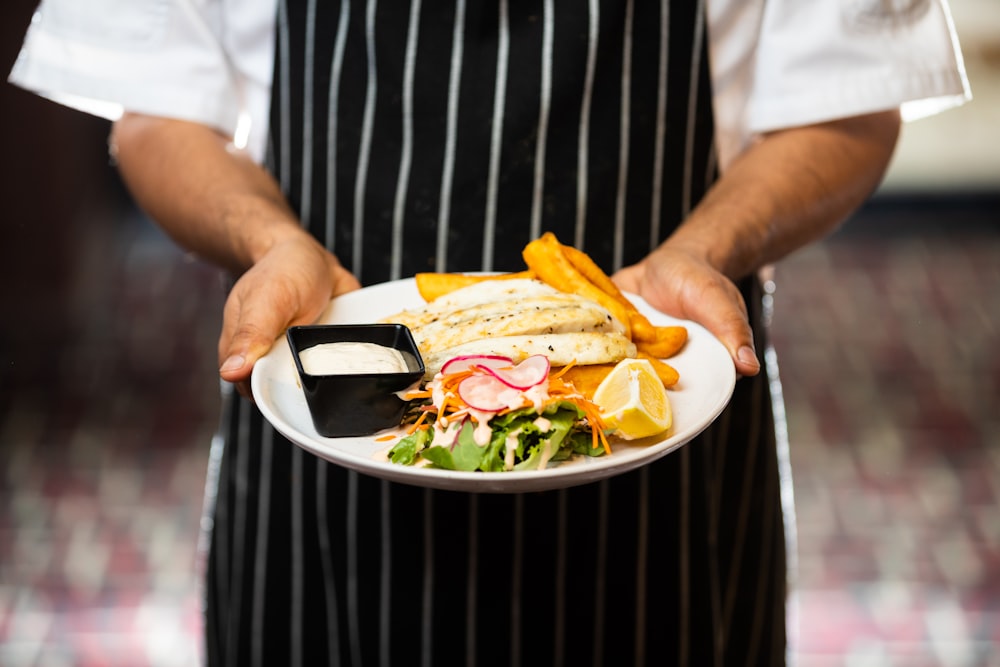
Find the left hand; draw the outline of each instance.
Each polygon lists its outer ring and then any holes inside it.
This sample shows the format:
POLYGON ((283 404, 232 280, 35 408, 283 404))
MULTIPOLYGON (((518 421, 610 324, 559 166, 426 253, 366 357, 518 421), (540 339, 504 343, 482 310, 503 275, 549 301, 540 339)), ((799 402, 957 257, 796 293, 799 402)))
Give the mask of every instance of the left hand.
POLYGON ((699 323, 717 337, 729 351, 739 375, 750 376, 760 373, 760 363, 757 357, 745 302, 735 284, 703 258, 681 249, 674 248, 667 242, 637 264, 623 268, 612 277, 621 289, 639 295, 655 308, 670 315, 699 323))
POLYGON ((271 347, 290 325, 313 324, 329 303, 330 298, 360 288, 357 279, 340 265, 339 261, 313 238, 303 233, 294 236, 274 245, 264 256, 238 279, 227 297, 218 347, 221 378, 235 384, 242 395, 251 398, 249 383, 253 366, 271 347))

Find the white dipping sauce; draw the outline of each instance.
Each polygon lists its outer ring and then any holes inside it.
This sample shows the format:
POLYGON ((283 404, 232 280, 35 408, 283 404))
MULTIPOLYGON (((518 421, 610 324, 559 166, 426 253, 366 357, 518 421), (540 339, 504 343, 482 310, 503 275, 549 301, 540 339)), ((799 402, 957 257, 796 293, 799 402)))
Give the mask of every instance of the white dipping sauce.
POLYGON ((299 355, 303 370, 309 375, 327 375, 369 373, 389 373, 406 372, 408 368, 402 353, 396 349, 372 343, 358 342, 337 342, 320 344, 303 350, 299 355))

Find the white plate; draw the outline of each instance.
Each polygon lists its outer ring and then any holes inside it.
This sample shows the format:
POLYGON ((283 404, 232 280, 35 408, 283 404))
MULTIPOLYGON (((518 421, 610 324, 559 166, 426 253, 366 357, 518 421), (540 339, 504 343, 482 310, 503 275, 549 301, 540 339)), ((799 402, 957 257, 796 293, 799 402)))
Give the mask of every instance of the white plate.
MULTIPOLYGON (((673 425, 666 435, 633 442, 612 440, 612 454, 599 457, 576 457, 543 470, 493 473, 452 471, 393 464, 386 460, 385 453, 397 439, 379 441, 382 436, 403 433, 399 428, 364 437, 326 438, 316 433, 296 372, 290 350, 283 336, 255 366, 250 383, 257 406, 275 429, 295 444, 324 459, 357 471, 392 481, 442 489, 499 493, 528 492, 562 488, 594 481, 620 474, 649 463, 681 447, 710 425, 730 400, 736 381, 735 369, 727 350, 706 329, 692 322, 676 320, 654 310, 639 297, 629 295, 638 308, 656 325, 681 324, 688 328, 689 339, 683 350, 668 361, 680 372, 680 381, 669 393, 673 414, 673 425)), ((371 286, 334 299, 319 322, 340 324, 373 323, 384 317, 424 303, 412 278, 371 286)))

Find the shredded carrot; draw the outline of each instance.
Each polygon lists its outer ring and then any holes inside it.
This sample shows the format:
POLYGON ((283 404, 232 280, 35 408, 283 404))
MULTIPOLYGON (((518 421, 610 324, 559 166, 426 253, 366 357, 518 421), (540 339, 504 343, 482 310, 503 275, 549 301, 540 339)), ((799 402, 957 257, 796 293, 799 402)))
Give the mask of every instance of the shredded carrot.
POLYGON ((560 370, 553 374, 550 374, 549 378, 550 380, 559 378, 578 363, 574 360, 562 367, 560 370))
POLYGON ((407 431, 408 435, 414 433, 426 419, 430 411, 423 411, 415 422, 411 425, 407 431))
MULTIPOLYGON (((590 425, 593 449, 602 448, 607 455, 611 453, 610 445, 604 432, 604 424, 597 406, 578 392, 574 386, 562 379, 563 374, 577 364, 575 360, 549 376, 548 392, 549 399, 543 407, 562 402, 568 402, 578 406, 590 425)), ((452 373, 438 379, 437 389, 443 398, 440 406, 427 406, 407 432, 411 434, 420 428, 429 428, 428 422, 430 413, 437 413, 436 419, 469 412, 471 408, 461 398, 458 392, 458 385, 466 378, 476 373, 478 367, 474 366, 457 373, 452 373)), ((490 414, 501 415, 530 406, 530 402, 526 397, 521 406, 506 408, 490 414)), ((434 391, 427 389, 409 394, 414 398, 432 398, 434 391)))
POLYGON ((377 442, 383 442, 395 439, 397 436, 393 434, 389 434, 389 435, 382 436, 375 438, 376 443, 377 442))

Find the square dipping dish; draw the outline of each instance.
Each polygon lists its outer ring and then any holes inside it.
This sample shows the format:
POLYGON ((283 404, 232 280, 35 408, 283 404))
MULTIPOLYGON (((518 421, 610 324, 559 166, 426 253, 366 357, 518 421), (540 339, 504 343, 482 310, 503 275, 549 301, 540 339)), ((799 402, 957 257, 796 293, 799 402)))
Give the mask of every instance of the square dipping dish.
POLYGON ((356 325, 322 325, 296 326, 288 329, 286 335, 314 426, 320 435, 333 438, 370 435, 382 430, 399 426, 408 404, 399 394, 419 383, 425 372, 425 366, 411 333, 406 326, 398 324, 360 324, 356 325))

